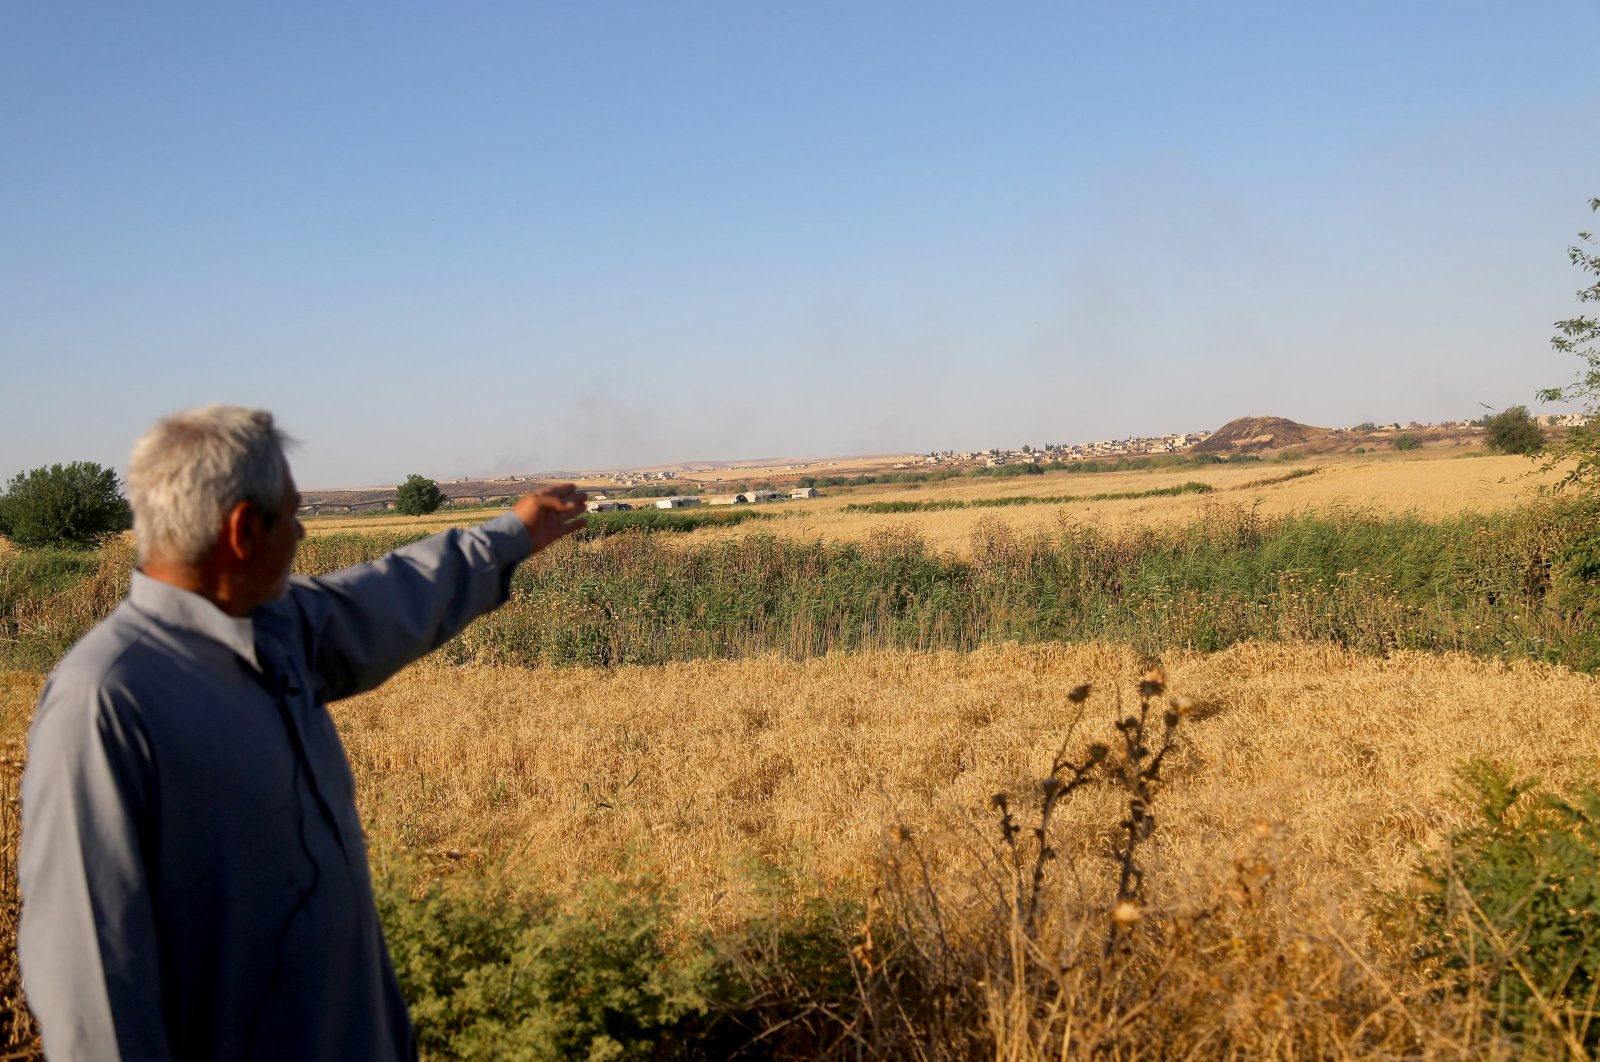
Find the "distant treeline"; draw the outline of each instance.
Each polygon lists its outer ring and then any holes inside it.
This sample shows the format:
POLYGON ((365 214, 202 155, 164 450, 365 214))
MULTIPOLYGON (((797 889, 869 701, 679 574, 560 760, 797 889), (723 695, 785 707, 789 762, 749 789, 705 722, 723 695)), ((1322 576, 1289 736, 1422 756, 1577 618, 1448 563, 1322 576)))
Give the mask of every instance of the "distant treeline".
POLYGON ((1116 492, 1082 495, 1017 496, 971 499, 957 499, 886 501, 846 504, 841 511, 883 514, 922 512, 969 508, 995 508, 1036 504, 1055 504, 1123 500, 1156 497, 1167 497, 1188 494, 1210 494, 1216 489, 1207 483, 1190 481, 1179 485, 1140 491, 1116 492))
POLYGON ((1021 463, 977 467, 963 470, 951 469, 936 469, 929 471, 905 471, 853 476, 804 476, 795 481, 799 486, 826 487, 936 483, 959 477, 1007 478, 1052 473, 1087 474, 1137 471, 1157 469, 1172 470, 1230 464, 1258 463, 1264 460, 1260 455, 1240 454, 1226 458, 1208 453, 1146 455, 1133 457, 1076 461, 1052 461, 1039 464, 1021 463))

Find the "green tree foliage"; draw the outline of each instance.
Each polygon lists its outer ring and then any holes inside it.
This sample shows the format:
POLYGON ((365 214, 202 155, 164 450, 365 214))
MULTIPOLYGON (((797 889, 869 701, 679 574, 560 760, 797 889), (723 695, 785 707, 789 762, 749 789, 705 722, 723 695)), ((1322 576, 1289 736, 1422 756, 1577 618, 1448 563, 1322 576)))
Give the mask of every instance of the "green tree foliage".
POLYGON ((1487 430, 1486 447, 1500 453, 1530 455, 1538 452, 1544 445, 1544 433, 1534 421, 1526 407, 1518 404, 1499 413, 1485 418, 1483 425, 1487 430))
MULTIPOLYGON (((1592 418, 1600 409, 1600 319, 1581 315, 1556 323, 1557 333, 1550 341, 1554 349, 1577 357, 1584 363, 1576 378, 1565 386, 1542 389, 1537 394, 1541 401, 1579 401, 1592 418)), ((1600 424, 1593 420, 1588 424, 1574 429, 1548 447, 1545 469, 1563 468, 1566 474, 1557 487, 1576 486, 1590 489, 1600 484, 1600 424)), ((1578 233, 1579 243, 1568 247, 1568 257, 1573 265, 1596 278, 1594 283, 1576 292, 1579 303, 1600 303, 1600 246, 1589 231, 1578 233)), ((1600 198, 1590 199, 1591 210, 1600 212, 1600 198)))
POLYGON ((1393 442, 1394 448, 1401 451, 1410 451, 1419 449, 1421 446, 1421 441, 1414 435, 1408 434, 1404 434, 1395 438, 1393 442))
POLYGON ((94 547, 103 537, 131 527, 131 510, 122 495, 116 473, 93 462, 74 462, 67 465, 57 464, 28 471, 8 482, 5 494, 0 497, 0 533, 17 545, 26 548, 60 547, 81 549, 94 547))
POLYGON ((1591 1057, 1600 1044, 1600 1023, 1589 1019, 1600 982, 1600 789, 1586 782, 1564 796, 1538 792, 1538 779, 1518 779, 1509 771, 1485 761, 1474 761, 1459 769, 1459 799, 1473 813, 1469 825, 1452 833, 1442 850, 1424 856, 1418 881, 1406 905, 1418 931, 1420 957, 1442 966, 1459 993, 1491 1002, 1505 1032, 1523 1045, 1529 1056, 1545 1054, 1537 1048, 1555 1039, 1574 1057, 1591 1057))
POLYGON ((418 474, 411 474, 398 488, 395 505, 396 511, 406 515, 424 515, 437 511, 446 500, 446 496, 434 481, 418 474))

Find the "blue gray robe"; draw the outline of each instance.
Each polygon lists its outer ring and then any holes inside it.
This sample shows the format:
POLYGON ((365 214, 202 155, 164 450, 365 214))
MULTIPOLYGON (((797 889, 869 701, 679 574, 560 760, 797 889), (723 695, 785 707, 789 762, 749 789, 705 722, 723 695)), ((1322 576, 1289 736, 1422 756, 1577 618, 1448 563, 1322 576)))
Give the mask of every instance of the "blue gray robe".
POLYGON ((510 512, 468 532, 453 530, 323 578, 293 578, 285 597, 236 620, 197 595, 135 573, 128 598, 68 654, 46 683, 30 732, 19 871, 23 903, 19 948, 25 987, 51 1059, 402 1059, 416 1056, 415 1039, 377 920, 352 774, 325 703, 371 689, 507 599, 511 572, 532 550, 524 524, 510 512))

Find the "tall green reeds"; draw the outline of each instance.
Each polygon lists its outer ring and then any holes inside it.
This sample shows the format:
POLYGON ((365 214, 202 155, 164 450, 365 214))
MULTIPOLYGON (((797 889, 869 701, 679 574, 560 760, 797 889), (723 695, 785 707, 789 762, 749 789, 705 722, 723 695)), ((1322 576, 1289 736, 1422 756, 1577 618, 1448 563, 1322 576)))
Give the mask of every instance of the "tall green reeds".
MULTIPOLYGON (((1600 661, 1587 617, 1596 571, 1585 559, 1594 505, 1545 503, 1510 513, 1439 520, 1335 510, 1273 519, 1241 507, 1218 507, 1186 528, 1105 532, 1064 521, 1048 533, 1020 535, 998 520, 981 525, 962 555, 937 553, 910 528, 885 532, 864 543, 809 541, 759 534, 703 543, 635 531, 560 544, 520 568, 507 606, 475 624, 444 650, 451 658, 523 665, 608 665, 779 653, 794 656, 883 648, 963 650, 998 641, 1118 640, 1153 653, 1176 648, 1215 650, 1249 639, 1323 640, 1371 653, 1407 648, 1535 658, 1591 667, 1600 661)), ((93 570, 16 554, 0 562, 0 666, 45 668, 120 597, 131 558, 126 547, 103 549, 93 570)), ((378 555, 417 537, 416 533, 376 533, 319 537, 305 542, 298 564, 304 572, 321 573, 378 555)))

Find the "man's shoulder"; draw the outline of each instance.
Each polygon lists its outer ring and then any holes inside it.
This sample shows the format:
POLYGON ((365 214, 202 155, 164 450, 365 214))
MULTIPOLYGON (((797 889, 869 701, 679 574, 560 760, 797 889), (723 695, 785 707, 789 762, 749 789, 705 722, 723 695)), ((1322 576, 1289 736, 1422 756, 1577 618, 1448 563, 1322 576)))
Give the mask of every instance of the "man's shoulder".
POLYGON ((149 643, 149 623, 125 601, 81 639, 63 658, 50 673, 40 701, 41 710, 54 703, 69 702, 85 706, 108 703, 121 699, 111 695, 130 690, 137 674, 148 669, 148 659, 159 652, 149 643))
POLYGON ((77 642, 52 671, 51 680, 93 681, 108 676, 123 665, 130 652, 136 652, 145 632, 142 616, 125 601, 77 642))

